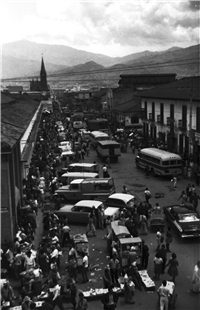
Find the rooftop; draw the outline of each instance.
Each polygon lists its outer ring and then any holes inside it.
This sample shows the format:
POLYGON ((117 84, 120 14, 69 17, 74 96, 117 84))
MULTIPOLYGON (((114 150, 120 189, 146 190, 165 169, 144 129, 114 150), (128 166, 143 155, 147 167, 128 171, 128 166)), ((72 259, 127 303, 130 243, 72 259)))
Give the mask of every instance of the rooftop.
POLYGON ((200 76, 195 76, 197 77, 189 77, 183 78, 172 83, 164 84, 160 86, 144 91, 140 93, 141 98, 150 98, 167 99, 184 100, 189 101, 191 96, 193 101, 200 101, 200 87, 199 89, 200 81, 200 76))
POLYGON ((2 146, 8 145, 6 146, 12 147, 23 134, 28 126, 31 120, 39 105, 39 103, 23 95, 19 96, 11 95, 6 95, 1 93, 1 142, 2 146))

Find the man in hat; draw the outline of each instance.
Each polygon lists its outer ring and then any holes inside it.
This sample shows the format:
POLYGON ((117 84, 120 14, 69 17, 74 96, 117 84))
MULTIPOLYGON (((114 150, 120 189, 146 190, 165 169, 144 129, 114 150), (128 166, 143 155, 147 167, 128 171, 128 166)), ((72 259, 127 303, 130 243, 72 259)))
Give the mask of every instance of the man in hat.
POLYGON ((136 251, 136 248, 133 246, 132 245, 129 253, 129 255, 128 260, 130 265, 134 262, 136 262, 138 257, 138 255, 136 251))

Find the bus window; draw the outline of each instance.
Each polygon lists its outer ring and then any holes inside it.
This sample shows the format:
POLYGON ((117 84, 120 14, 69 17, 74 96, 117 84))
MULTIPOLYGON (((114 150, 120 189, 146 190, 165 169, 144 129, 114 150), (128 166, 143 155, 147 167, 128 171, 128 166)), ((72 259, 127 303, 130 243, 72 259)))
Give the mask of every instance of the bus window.
POLYGON ((176 163, 176 160, 171 160, 170 163, 170 165, 176 165, 177 161, 176 163))

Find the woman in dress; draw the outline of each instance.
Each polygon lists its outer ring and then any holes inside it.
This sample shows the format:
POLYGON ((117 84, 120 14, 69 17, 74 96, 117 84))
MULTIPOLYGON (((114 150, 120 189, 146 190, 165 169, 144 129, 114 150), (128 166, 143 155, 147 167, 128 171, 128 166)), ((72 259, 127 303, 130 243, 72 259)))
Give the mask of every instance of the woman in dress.
POLYGON ((194 268, 192 281, 193 285, 193 288, 192 289, 194 293, 200 293, 200 261, 198 261, 194 268))
POLYGON ((169 266, 167 273, 172 277, 172 282, 176 283, 175 282, 175 279, 178 274, 178 268, 179 264, 176 258, 177 258, 176 254, 174 253, 172 253, 171 257, 165 268, 169 266))

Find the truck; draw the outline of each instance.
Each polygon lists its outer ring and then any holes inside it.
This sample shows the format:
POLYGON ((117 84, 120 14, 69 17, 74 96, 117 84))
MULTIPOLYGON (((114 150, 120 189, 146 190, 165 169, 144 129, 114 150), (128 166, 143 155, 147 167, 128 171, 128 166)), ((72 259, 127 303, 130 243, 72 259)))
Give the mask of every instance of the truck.
POLYGON ((63 186, 58 189, 55 191, 55 195, 58 195, 60 199, 61 204, 63 203, 65 204, 71 202, 75 203, 81 200, 96 200, 100 199, 102 201, 106 200, 111 194, 115 193, 115 188, 114 181, 112 177, 108 177, 110 178, 99 178, 79 179, 73 180, 70 184, 70 185, 63 186))

